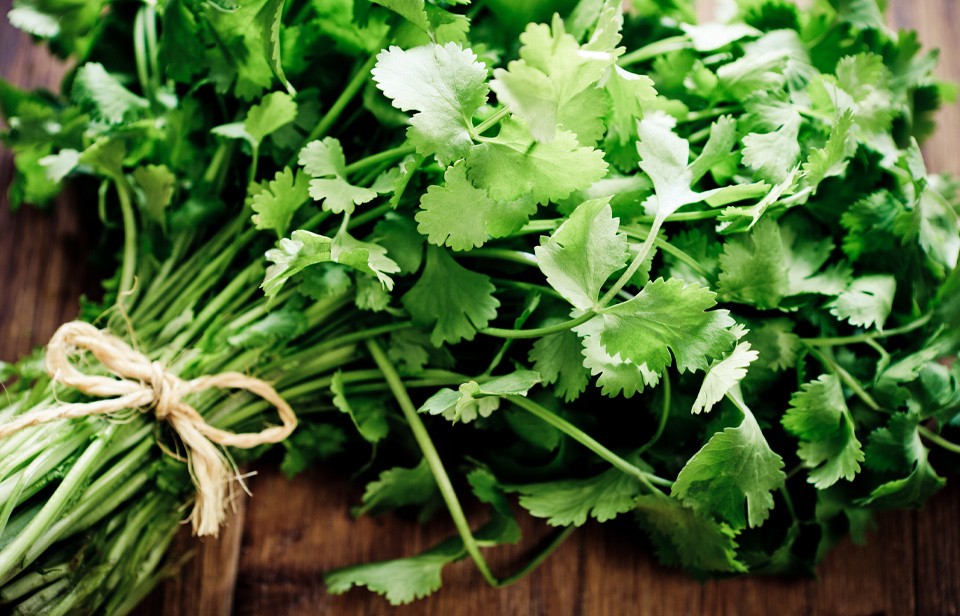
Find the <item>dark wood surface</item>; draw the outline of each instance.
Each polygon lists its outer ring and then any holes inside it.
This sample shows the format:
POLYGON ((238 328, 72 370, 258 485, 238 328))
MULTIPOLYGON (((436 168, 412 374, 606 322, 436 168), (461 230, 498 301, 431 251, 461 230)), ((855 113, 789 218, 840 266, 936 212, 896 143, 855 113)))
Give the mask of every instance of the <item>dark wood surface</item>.
MULTIPOLYGON (((289 482, 267 464, 249 482, 255 497, 243 501, 219 540, 198 541, 181 532, 176 549, 196 553, 180 575, 159 587, 139 612, 144 614, 183 615, 436 615, 451 616, 508 614, 645 615, 713 614, 720 615, 960 615, 960 492, 956 480, 921 511, 882 514, 865 547, 844 543, 826 558, 816 580, 738 579, 701 584, 660 566, 646 553, 629 525, 589 525, 572 536, 540 569, 516 585, 503 590, 488 589, 468 560, 449 567, 441 593, 413 605, 395 609, 363 590, 332 598, 325 592, 320 575, 327 569, 352 563, 412 554, 453 532, 444 519, 425 527, 395 517, 355 520, 348 513, 362 492, 332 471, 310 473, 289 482)), ((28 208, 11 214, 5 198, 11 175, 9 153, 0 150, 0 335, 0 360, 11 360, 44 343, 58 325, 76 314, 78 294, 92 285, 84 256, 89 249, 82 233, 81 212, 90 205, 65 199, 48 213, 28 208)), ((890 0, 890 18, 896 26, 918 30, 925 45, 943 49, 939 73, 945 77, 960 81, 960 0, 890 0)), ((23 86, 55 85, 62 69, 6 22, 0 18, 0 76, 23 86)), ((955 106, 941 112, 939 133, 924 148, 929 168, 960 174, 960 113, 955 106)), ((504 572, 551 529, 536 521, 525 519, 523 544, 491 554, 493 567, 504 572)), ((6 15, 10 0, 0 0, 0 12, 6 15)))

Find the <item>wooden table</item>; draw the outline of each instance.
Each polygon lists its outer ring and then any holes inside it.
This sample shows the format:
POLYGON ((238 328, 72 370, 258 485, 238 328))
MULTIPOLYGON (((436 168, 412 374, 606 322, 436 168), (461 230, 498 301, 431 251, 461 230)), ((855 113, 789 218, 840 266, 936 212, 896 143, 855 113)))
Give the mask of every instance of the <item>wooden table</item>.
MULTIPOLYGON (((268 614, 272 616, 326 614, 469 615, 523 614, 568 615, 716 614, 731 615, 960 615, 960 492, 956 479, 922 511, 884 514, 865 548, 845 543, 824 560, 818 580, 739 579, 699 584, 678 572, 661 569, 646 552, 630 524, 589 525, 571 537, 541 569, 514 586, 499 591, 487 588, 469 560, 449 567, 441 593, 411 606, 391 610, 384 600, 360 590, 336 598, 326 594, 320 577, 325 570, 350 563, 413 554, 454 531, 442 518, 427 528, 393 517, 353 520, 348 508, 358 502, 362 489, 329 472, 310 473, 289 482, 266 464, 249 483, 256 497, 243 501, 221 538, 200 543, 182 532, 177 549, 196 551, 196 556, 177 578, 167 582, 152 595, 140 613, 168 615, 268 614)), ((79 292, 96 284, 86 273, 87 246, 81 228, 81 209, 91 205, 65 201, 47 213, 28 208, 11 215, 5 199, 11 173, 9 153, 1 152, 0 165, 0 359, 11 360, 45 342, 58 325, 76 314, 79 292)), ((919 30, 924 44, 943 49, 940 75, 960 81, 960 0, 890 0, 890 17, 895 26, 919 30)), ((22 86, 56 85, 61 69, 2 18, 0 22, 0 75, 22 86)), ((925 148, 929 168, 960 174, 960 113, 955 106, 940 113, 940 132, 925 148)), ((526 519, 523 546, 498 551, 491 557, 495 569, 504 570, 546 532, 541 522, 526 519)), ((11 0, 0 0, 0 10, 5 16, 11 0)))

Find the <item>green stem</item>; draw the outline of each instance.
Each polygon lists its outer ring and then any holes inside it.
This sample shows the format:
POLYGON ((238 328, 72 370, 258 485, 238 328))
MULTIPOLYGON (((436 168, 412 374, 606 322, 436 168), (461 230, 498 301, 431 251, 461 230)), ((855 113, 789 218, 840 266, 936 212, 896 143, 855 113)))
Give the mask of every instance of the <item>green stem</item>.
MULTIPOLYGON (((722 215, 722 209, 713 210, 695 211, 671 214, 663 222, 687 222, 712 219, 722 215)), ((656 216, 644 216, 635 217, 635 221, 647 224, 651 224, 656 220, 656 216)))
POLYGON ((924 326, 931 320, 933 314, 928 314, 912 322, 900 327, 872 333, 867 333, 859 335, 842 337, 833 337, 805 338, 800 340, 805 344, 809 346, 833 346, 849 344, 864 343, 873 340, 886 338, 911 332, 924 326))
POLYGON ((508 116, 510 112, 509 108, 503 107, 497 111, 481 123, 474 127, 472 135, 475 139, 508 116))
MULTIPOLYGON (((709 278, 710 274, 702 264, 689 254, 658 236, 655 240, 655 246, 680 261, 684 263, 704 278, 709 278)), ((645 235, 637 231, 633 231, 629 229, 624 229, 628 237, 645 240, 650 234, 645 235)))
POLYGON ((868 407, 875 411, 883 411, 883 409, 865 389, 859 381, 837 363, 833 358, 811 346, 805 345, 809 353, 817 359, 829 370, 838 376, 844 384, 848 386, 868 407))
POLYGON ((633 277, 649 255, 664 220, 664 217, 658 214, 655 218, 648 233, 647 237, 630 265, 617 281, 598 302, 598 306, 602 308, 608 304, 633 277))
POLYGON ((617 64, 622 67, 626 67, 638 63, 646 61, 671 52, 687 49, 692 47, 692 43, 686 35, 679 35, 677 36, 665 38, 635 50, 620 57, 617 64))
POLYGON ((730 113, 734 113, 742 109, 742 105, 728 105, 730 106, 706 109, 695 112, 689 112, 686 117, 678 122, 678 124, 691 123, 721 116, 730 113))
POLYGON ((652 493, 660 493, 653 485, 673 486, 671 482, 644 471, 632 464, 598 442, 582 430, 535 402, 523 396, 515 395, 507 395, 506 399, 534 415, 578 442, 601 458, 623 472, 636 478, 652 493))
POLYGON ((347 226, 348 230, 358 227, 368 222, 381 219, 384 214, 394 209, 389 201, 378 206, 359 215, 352 217, 347 226))
POLYGON ((320 121, 311 131, 305 142, 310 142, 325 136, 329 130, 338 119, 347 106, 365 84, 377 60, 378 55, 374 54, 356 71, 351 79, 341 92, 339 96, 320 121))
POLYGON ((529 561, 521 568, 509 576, 500 580, 498 586, 503 587, 511 585, 519 581, 537 568, 558 548, 568 539, 578 527, 570 525, 562 529, 547 543, 545 547, 538 552, 534 558, 529 561))
POLYGON ((527 339, 538 338, 553 334, 564 332, 588 321, 597 314, 593 312, 589 311, 574 319, 551 326, 531 329, 512 329, 486 328, 480 331, 481 334, 495 337, 513 339, 527 339))
POLYGON ((467 253, 468 256, 501 260, 516 263, 527 266, 537 267, 538 263, 535 255, 523 251, 506 249, 490 248, 478 248, 467 253))
POLYGON ((130 187, 121 175, 114 179, 121 210, 124 232, 124 245, 121 270, 120 284, 118 290, 118 301, 122 301, 133 292, 137 262, 137 226, 130 194, 130 187))
POLYGON ((367 346, 375 362, 382 373, 399 405, 433 475, 466 550, 487 582, 492 586, 497 586, 498 582, 487 564, 473 535, 468 522, 438 453, 397 371, 377 342, 369 339, 367 346))
POLYGON ((373 166, 378 165, 385 161, 389 162, 406 156, 416 152, 416 147, 408 144, 403 145, 374 154, 361 159, 347 166, 345 172, 349 176, 373 166))
POLYGON ((653 436, 638 450, 638 454, 641 454, 658 442, 664 431, 668 420, 671 407, 671 383, 668 372, 664 370, 663 377, 663 384, 662 388, 663 394, 663 401, 658 426, 653 436))
POLYGON ((937 445, 946 450, 956 454, 960 454, 960 445, 954 443, 945 439, 935 432, 921 425, 917 427, 920 435, 937 445))

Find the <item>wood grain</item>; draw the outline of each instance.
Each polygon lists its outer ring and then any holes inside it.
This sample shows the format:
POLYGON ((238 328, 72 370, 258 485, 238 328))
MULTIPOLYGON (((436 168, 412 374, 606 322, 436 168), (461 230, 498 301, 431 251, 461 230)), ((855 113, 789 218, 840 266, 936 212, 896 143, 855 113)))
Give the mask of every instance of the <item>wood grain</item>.
MULTIPOLYGON (((847 541, 827 557, 816 580, 738 579, 701 584, 656 564, 630 524, 588 525, 564 544, 539 570, 514 586, 499 591, 488 588, 467 560, 448 568, 442 592, 412 606, 391 609, 383 600, 360 590, 333 598, 322 588, 322 572, 336 566, 413 554, 454 532, 444 517, 425 527, 398 517, 353 520, 348 509, 359 501, 361 490, 331 470, 312 472, 289 482, 268 464, 250 482, 255 498, 245 501, 220 539, 199 543, 183 532, 176 549, 197 553, 180 575, 161 586, 140 609, 141 614, 294 616, 319 614, 468 616, 473 614, 624 615, 714 614, 719 615, 960 615, 960 492, 955 483, 918 512, 897 512, 879 516, 877 529, 862 548, 847 541)), ((76 313, 79 294, 96 286, 82 256, 88 251, 81 228, 86 206, 65 199, 47 213, 30 208, 12 214, 4 198, 11 174, 9 154, 0 150, 0 359, 11 360, 45 342, 55 328, 76 313)), ((943 48, 939 75, 960 81, 960 3, 955 0, 890 0, 890 17, 896 26, 918 30, 926 46, 943 48)), ((0 19, 0 75, 22 86, 55 85, 63 69, 26 38, 0 19)), ((925 153, 930 169, 960 173, 960 113, 955 106, 940 113, 940 132, 926 144, 925 153)), ((538 521, 523 518, 524 542, 519 546, 497 550, 491 556, 495 571, 508 572, 532 546, 553 532, 538 521)), ((8 12, 10 0, 0 0, 0 13, 8 12)))

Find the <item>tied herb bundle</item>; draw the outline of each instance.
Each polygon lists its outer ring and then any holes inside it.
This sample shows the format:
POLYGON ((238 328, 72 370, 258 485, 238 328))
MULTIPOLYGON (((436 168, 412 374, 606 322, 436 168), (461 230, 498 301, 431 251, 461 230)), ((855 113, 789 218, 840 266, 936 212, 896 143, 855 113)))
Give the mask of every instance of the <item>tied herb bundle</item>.
MULTIPOLYGON (((106 19, 71 8, 71 30, 52 30, 52 9, 19 3, 10 20, 85 60, 71 78, 69 105, 3 88, 20 175, 14 194, 33 201, 55 194, 67 174, 96 175, 104 217, 118 209, 124 224, 123 261, 112 287, 151 350, 168 361, 197 353, 222 359, 180 370, 205 375, 239 361, 230 339, 257 331, 243 367, 274 381, 292 403, 342 411, 304 418, 308 437, 288 443, 287 470, 337 448, 375 454, 364 469, 386 469, 367 485, 360 513, 415 507, 426 517, 446 506, 459 535, 422 554, 330 572, 326 580, 333 593, 361 584, 400 604, 437 590, 445 564, 470 556, 491 585, 509 584, 531 568, 500 579, 486 565, 482 549, 520 540, 510 495, 529 513, 563 529, 546 552, 584 522, 632 514, 664 560, 698 576, 806 571, 847 531, 862 538, 874 510, 920 506, 957 466, 960 369, 957 364, 960 230, 955 181, 927 173, 916 140, 932 130, 930 115, 954 90, 931 76, 935 55, 921 55, 915 36, 887 29, 879 2, 818 2, 806 10, 778 0, 742 0, 726 24, 697 24, 689 5, 674 1, 619 3, 584 0, 574 6, 332 0, 303 3, 112 5, 106 19), (487 524, 472 531, 459 500, 467 489, 491 509, 487 524), (250 207, 221 232, 224 203, 243 201, 250 207), (201 265, 209 269, 209 285, 181 298, 201 265), (133 66, 112 46, 133 40, 133 66), (151 309, 150 284, 170 306, 151 309), (367 365, 329 375, 349 360, 367 365), (195 250, 194 240, 212 233, 213 242, 195 250)), ((30 607, 44 596, 113 597, 107 611, 121 611, 152 584, 165 544, 161 532, 122 552, 152 516, 123 500, 89 526, 69 524, 61 546, 34 556, 45 567, 85 549, 83 565, 50 583, 38 569, 7 585, 30 607), (121 551, 131 568, 100 572, 121 551), (142 560, 142 579, 117 581, 142 560)), ((48 475, 27 498, 5 501, 26 520, 50 496, 48 475)), ((49 390, 22 377, 23 404, 49 390)), ((226 403, 204 415, 233 421, 226 403)), ((47 429, 55 436, 77 433, 73 426, 47 429)))

